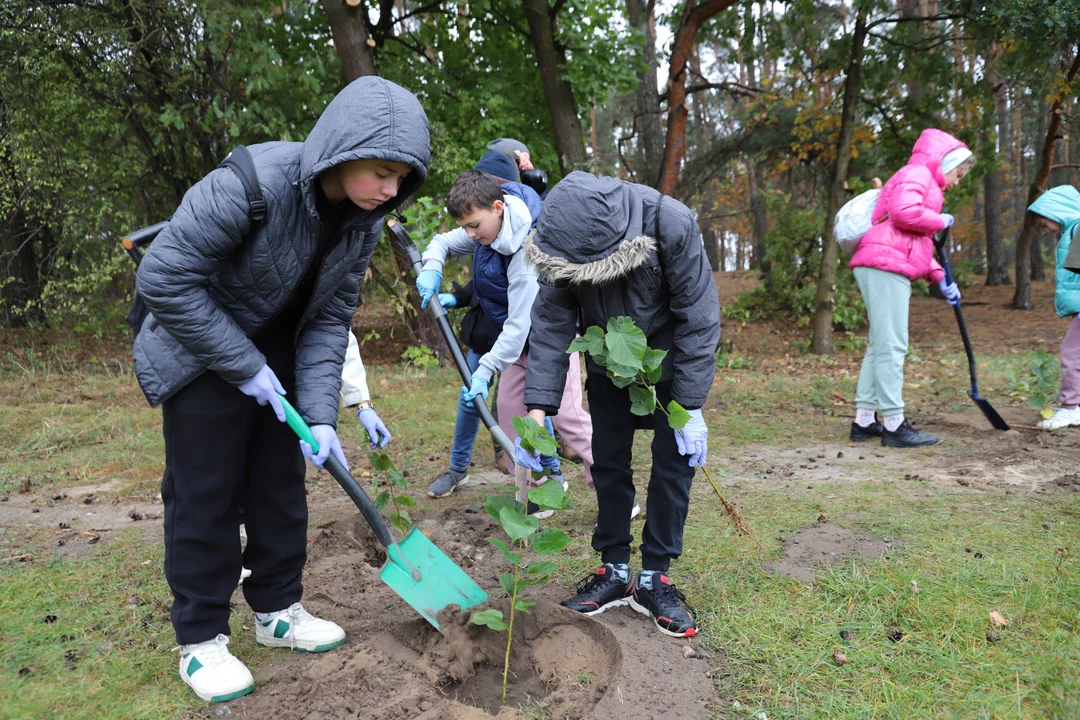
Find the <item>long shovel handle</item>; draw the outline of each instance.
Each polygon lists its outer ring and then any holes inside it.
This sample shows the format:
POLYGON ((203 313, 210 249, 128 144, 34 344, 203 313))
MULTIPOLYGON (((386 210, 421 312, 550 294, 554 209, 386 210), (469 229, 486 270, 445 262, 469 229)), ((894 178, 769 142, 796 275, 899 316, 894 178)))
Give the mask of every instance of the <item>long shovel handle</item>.
MULTIPOLYGON (((968 360, 972 398, 980 398, 978 386, 976 363, 972 346, 963 316, 961 307, 959 303, 953 307, 955 313, 968 360)), ((939 261, 942 265, 947 283, 952 284, 954 281, 945 247, 950 230, 946 227, 935 241, 934 240, 939 261)))
MULTIPOLYGON (((332 453, 324 463, 324 467, 334 478, 358 508, 382 545, 389 550, 391 546, 396 544, 387 526, 368 496, 338 459, 332 453)), ((314 453, 318 453, 319 447, 313 436, 309 427, 292 405, 283 397, 279 396, 286 415, 286 422, 299 438, 310 445, 314 453)))
MULTIPOLYGON (((461 350, 455 335, 437 296, 433 296, 429 302, 429 306, 462 379, 466 385, 470 385, 472 373, 461 350)), ((422 271, 422 259, 414 243, 408 233, 400 223, 392 219, 386 222, 392 237, 404 251, 417 274, 422 271)), ((499 445, 512 456, 515 446, 496 421, 482 398, 478 397, 472 400, 481 419, 499 445)))

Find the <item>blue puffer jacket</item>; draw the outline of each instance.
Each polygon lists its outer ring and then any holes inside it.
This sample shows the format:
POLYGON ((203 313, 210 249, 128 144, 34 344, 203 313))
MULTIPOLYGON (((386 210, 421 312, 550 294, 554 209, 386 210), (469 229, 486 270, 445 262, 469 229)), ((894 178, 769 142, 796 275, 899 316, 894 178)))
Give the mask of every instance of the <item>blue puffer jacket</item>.
POLYGON ((1029 211, 1058 223, 1062 228, 1056 251, 1056 264, 1055 279, 1056 283, 1055 308, 1060 317, 1066 317, 1080 313, 1080 274, 1066 267, 1076 230, 1080 223, 1080 193, 1072 185, 1063 185, 1050 189, 1029 206, 1029 211))
POLYGON ((318 270, 310 300, 295 331, 296 407, 308 424, 336 424, 343 361, 360 282, 380 234, 383 216, 422 185, 429 162, 428 120, 416 96, 401 87, 378 77, 363 77, 350 84, 331 101, 304 142, 272 142, 249 146, 267 208, 267 217, 254 234, 250 233, 249 204, 240 180, 230 169, 218 168, 188 190, 173 218, 152 244, 137 272, 137 289, 150 311, 132 347, 137 378, 148 401, 156 407, 208 369, 237 386, 252 377, 267 361, 251 339, 287 306, 316 251, 321 230, 314 185, 320 174, 337 165, 365 157, 405 163, 413 168, 394 199, 368 213, 356 208, 340 222, 338 242, 330 249, 318 270))

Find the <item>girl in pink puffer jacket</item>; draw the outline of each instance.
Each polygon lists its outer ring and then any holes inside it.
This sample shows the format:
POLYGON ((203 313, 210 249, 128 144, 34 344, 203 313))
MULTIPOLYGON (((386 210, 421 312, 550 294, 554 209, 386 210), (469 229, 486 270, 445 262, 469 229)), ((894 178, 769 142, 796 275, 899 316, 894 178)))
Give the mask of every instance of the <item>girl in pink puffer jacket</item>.
POLYGON ((908 314, 912 280, 923 279, 938 283, 947 300, 955 305, 961 297, 956 285, 946 283, 944 271, 934 257, 933 235, 953 224, 953 216, 941 213, 944 200, 943 189, 955 186, 975 162, 971 152, 961 141, 936 128, 922 131, 907 165, 890 178, 883 188, 872 214, 873 226, 862 239, 851 261, 869 316, 869 343, 860 374, 856 396, 856 418, 851 429, 850 440, 858 442, 880 437, 883 445, 895 447, 914 447, 937 444, 937 436, 916 431, 905 418, 902 394, 904 361, 908 346, 908 314), (880 408, 884 421, 877 423, 875 413, 880 408))

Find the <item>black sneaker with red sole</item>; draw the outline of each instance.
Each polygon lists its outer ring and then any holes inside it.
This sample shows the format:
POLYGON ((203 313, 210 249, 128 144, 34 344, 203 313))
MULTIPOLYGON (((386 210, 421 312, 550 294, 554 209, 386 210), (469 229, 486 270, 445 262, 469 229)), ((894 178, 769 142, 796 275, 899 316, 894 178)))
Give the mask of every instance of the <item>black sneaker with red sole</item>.
POLYGON ((638 612, 651 617, 657 627, 662 633, 674 637, 693 637, 697 631, 693 608, 687 604, 685 595, 672 584, 666 574, 655 572, 652 577, 652 590, 640 586, 640 575, 633 583, 629 600, 630 607, 638 612))
POLYGON ((599 567, 595 573, 584 578, 578 583, 575 595, 562 601, 561 605, 579 613, 590 616, 599 614, 610 608, 627 605, 630 601, 629 592, 631 586, 630 573, 627 573, 627 580, 623 581, 618 578, 618 573, 610 563, 599 567))

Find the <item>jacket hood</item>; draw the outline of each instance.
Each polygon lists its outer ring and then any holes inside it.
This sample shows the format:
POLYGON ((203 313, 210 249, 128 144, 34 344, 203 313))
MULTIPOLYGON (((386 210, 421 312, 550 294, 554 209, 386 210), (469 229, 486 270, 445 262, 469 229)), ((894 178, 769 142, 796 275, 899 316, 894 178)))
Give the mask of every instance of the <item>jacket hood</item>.
POLYGON ((532 217, 524 201, 510 195, 504 195, 503 199, 505 207, 502 225, 500 232, 490 247, 501 255, 511 256, 521 249, 530 232, 532 225, 532 217))
POLYGON ((966 144, 949 134, 935 128, 928 128, 923 131, 915 144, 908 163, 912 165, 922 165, 928 168, 938 185, 943 188, 945 184, 944 176, 939 167, 941 161, 947 153, 958 148, 967 148, 966 144))
POLYGON ((303 144, 300 157, 301 182, 306 190, 316 177, 333 166, 359 159, 378 159, 408 164, 414 170, 403 179, 396 197, 372 211, 373 216, 380 217, 393 210, 418 189, 426 179, 430 158, 428 119, 417 98, 407 90, 380 77, 364 76, 350 83, 330 102, 303 144))
POLYGON ((624 276, 643 264, 656 249, 656 240, 646 235, 643 226, 643 197, 635 185, 612 177, 598 177, 576 170, 568 175, 549 192, 541 211, 535 232, 526 244, 526 260, 535 266, 539 274, 549 281, 558 282, 602 284, 624 276))
POLYGON ((1049 189, 1028 207, 1029 211, 1058 223, 1062 229, 1061 237, 1071 237, 1073 228, 1080 220, 1080 191, 1071 185, 1063 185, 1049 189))

